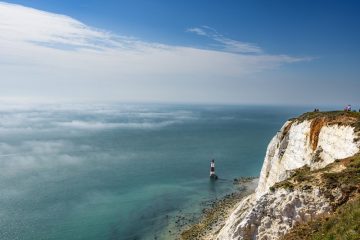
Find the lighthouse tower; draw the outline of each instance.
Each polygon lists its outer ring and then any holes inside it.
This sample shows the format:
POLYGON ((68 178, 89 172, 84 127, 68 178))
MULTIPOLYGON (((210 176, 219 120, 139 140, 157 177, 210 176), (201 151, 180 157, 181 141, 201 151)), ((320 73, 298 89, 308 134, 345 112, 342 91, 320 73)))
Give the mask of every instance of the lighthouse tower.
POLYGON ((217 177, 215 173, 215 163, 214 158, 212 161, 211 159, 210 168, 210 178, 215 179, 217 179, 217 177))

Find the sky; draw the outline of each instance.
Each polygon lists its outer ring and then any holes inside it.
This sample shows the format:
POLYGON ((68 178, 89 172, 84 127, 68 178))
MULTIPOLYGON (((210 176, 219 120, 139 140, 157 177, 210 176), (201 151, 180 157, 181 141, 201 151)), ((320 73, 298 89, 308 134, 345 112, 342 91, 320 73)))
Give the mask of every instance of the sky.
POLYGON ((320 106, 331 105, 360 104, 360 78, 360 33, 358 29, 360 25, 359 1, 308 0, 280 1, 230 1, 200 0, 196 1, 94 0, 61 0, 22 0, 0 2, 0 101, 28 102, 143 102, 233 104, 275 104, 320 106))

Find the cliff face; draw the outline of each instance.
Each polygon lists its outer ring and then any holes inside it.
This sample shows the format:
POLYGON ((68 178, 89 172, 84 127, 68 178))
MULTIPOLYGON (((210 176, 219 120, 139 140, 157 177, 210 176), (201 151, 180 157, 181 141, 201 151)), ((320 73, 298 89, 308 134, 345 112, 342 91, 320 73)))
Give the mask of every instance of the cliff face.
POLYGON ((256 192, 257 198, 261 197, 264 193, 268 192, 270 187, 276 183, 285 179, 289 176, 289 170, 297 169, 307 164, 312 170, 322 168, 331 163, 337 159, 342 159, 353 155, 359 151, 359 145, 354 141, 358 136, 354 131, 354 127, 349 126, 329 125, 324 124, 320 130, 316 123, 317 119, 300 121, 295 120, 287 122, 276 135, 269 144, 260 176, 259 183, 256 192))
POLYGON ((360 151, 359 133, 360 113, 329 112, 331 113, 309 113, 288 121, 284 125, 271 141, 267 149, 263 166, 261 172, 258 186, 255 193, 242 200, 226 222, 216 239, 277 239, 285 234, 292 228, 297 225, 330 213, 334 210, 334 203, 342 201, 344 195, 341 187, 329 190, 323 175, 319 171, 326 168, 326 172, 340 172, 347 167, 339 163, 330 168, 329 164, 337 160, 353 156, 360 151))

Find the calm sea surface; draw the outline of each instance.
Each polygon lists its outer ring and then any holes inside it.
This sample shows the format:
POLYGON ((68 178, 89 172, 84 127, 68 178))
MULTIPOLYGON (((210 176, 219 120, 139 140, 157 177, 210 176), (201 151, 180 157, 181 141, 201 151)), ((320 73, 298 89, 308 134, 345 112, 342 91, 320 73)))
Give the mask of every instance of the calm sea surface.
POLYGON ((254 106, 206 106, 172 105, 109 104, 100 105, 2 106, 0 113, 0 239, 25 240, 51 239, 55 240, 141 239, 170 238, 165 235, 173 224, 174 218, 179 212, 197 215, 201 212, 201 203, 221 197, 233 190, 232 178, 243 176, 258 176, 260 171, 267 145, 271 138, 288 118, 298 115, 307 109, 301 108, 254 106), (216 171, 222 180, 215 183, 209 182, 209 165, 212 158, 216 159, 216 171))

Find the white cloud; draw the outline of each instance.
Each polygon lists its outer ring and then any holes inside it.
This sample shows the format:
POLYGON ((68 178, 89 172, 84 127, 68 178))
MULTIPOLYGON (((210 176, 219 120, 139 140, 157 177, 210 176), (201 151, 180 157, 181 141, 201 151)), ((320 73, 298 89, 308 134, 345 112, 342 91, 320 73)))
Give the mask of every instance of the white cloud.
POLYGON ((196 34, 199 35, 203 36, 207 36, 206 30, 205 32, 203 29, 199 28, 194 27, 196 28, 191 28, 187 29, 187 32, 191 32, 196 34))
POLYGON ((254 53, 259 54, 263 52, 263 50, 258 46, 254 44, 238 41, 228 38, 225 37, 219 33, 218 33, 216 29, 207 26, 203 26, 201 27, 191 28, 187 29, 187 32, 191 32, 201 36, 205 36, 210 38, 216 42, 219 43, 223 50, 230 52, 237 53, 254 53))
POLYGON ((301 61, 305 59, 284 55, 275 55, 263 54, 261 49, 253 44, 240 42, 226 38, 207 27, 188 29, 197 34, 211 37, 223 46, 223 50, 208 50, 190 47, 176 46, 143 41, 135 38, 122 36, 106 31, 92 28, 70 17, 51 13, 17 5, 0 2, 0 60, 1 84, 0 95, 5 98, 42 98, 51 99, 58 98, 70 100, 78 99, 87 100, 170 100, 179 101, 210 94, 199 93, 212 86, 210 81, 221 81, 237 78, 268 69, 275 68, 284 64, 301 61), (257 53, 248 55, 243 53, 257 53))

